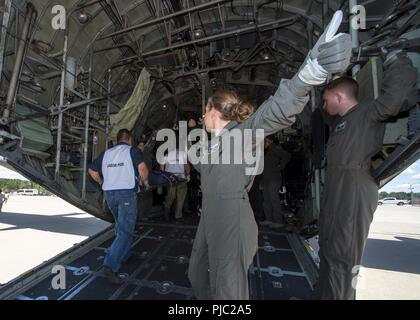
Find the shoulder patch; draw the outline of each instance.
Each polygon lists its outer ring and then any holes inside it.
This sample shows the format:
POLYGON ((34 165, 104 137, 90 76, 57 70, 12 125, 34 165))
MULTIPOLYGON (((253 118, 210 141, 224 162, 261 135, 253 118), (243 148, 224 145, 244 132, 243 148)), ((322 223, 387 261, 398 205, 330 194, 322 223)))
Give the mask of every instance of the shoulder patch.
POLYGON ((218 144, 213 144, 215 145, 211 145, 209 148, 209 153, 212 153, 219 152, 220 148, 220 145, 218 144))
POLYGON ((335 132, 339 132, 345 129, 347 125, 347 121, 345 121, 341 123, 336 126, 335 131, 335 132))

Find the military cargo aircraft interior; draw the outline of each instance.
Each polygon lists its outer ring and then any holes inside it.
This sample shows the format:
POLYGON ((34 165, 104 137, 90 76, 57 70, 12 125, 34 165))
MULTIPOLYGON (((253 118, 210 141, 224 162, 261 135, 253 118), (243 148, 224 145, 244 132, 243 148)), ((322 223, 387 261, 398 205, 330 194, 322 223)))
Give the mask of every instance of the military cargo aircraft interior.
MULTIPOLYGON (((113 223, 114 219, 101 187, 88 172, 93 162, 105 151, 115 146, 120 129, 130 129, 134 146, 143 144, 142 151, 150 173, 159 179, 138 194, 138 214, 130 258, 120 268, 121 284, 112 284, 101 274, 104 257, 115 236, 114 225, 0 287, 0 299, 36 300, 103 299, 163 299, 188 300, 197 298, 188 278, 188 269, 199 222, 203 217, 203 191, 200 177, 203 173, 191 166, 181 220, 174 218, 175 209, 165 203, 169 187, 185 183, 185 179, 162 173, 155 154, 163 142, 158 140, 158 132, 163 129, 188 132, 205 127, 204 116, 208 99, 219 90, 232 90, 245 99, 256 109, 275 94, 282 81, 294 77, 338 10, 344 13, 337 32, 350 34, 352 43, 350 64, 345 73, 359 83, 359 101, 378 99, 384 79, 384 53, 403 50, 420 75, 420 3, 415 0, 81 0, 0 0, 0 156, 4 157, 9 167, 73 205, 98 218, 113 223), (66 289, 52 289, 52 266, 63 265, 67 276, 66 289)), ((283 223, 278 229, 262 224, 265 210, 258 175, 247 191, 258 227, 258 241, 255 255, 247 275, 250 299, 311 299, 319 274, 319 260, 315 249, 326 176, 326 159, 330 133, 322 113, 325 84, 310 89, 308 102, 292 124, 272 134, 271 143, 281 147, 289 159, 282 164, 277 194, 283 223)), ((420 81, 417 81, 417 102, 386 120, 382 149, 372 157, 370 173, 380 189, 420 157, 420 81)))

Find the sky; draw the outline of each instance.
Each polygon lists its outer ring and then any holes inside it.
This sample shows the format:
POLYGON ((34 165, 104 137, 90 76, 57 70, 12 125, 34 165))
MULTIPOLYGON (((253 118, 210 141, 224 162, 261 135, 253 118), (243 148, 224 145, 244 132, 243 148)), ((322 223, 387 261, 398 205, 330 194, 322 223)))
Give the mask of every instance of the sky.
MULTIPOLYGON (((413 192, 420 192, 420 159, 413 164, 409 167, 380 190, 380 191, 393 192, 410 192, 409 188, 411 183, 414 188, 413 192)), ((28 180, 16 172, 0 166, 0 178, 17 179, 28 180)))
POLYGON ((399 175, 396 177, 379 191, 394 192, 410 192, 409 188, 411 183, 414 187, 413 192, 420 192, 420 158, 414 164, 409 167, 399 175))
POLYGON ((0 178, 9 179, 13 179, 28 180, 25 178, 21 175, 16 172, 6 168, 2 166, 0 166, 0 178))

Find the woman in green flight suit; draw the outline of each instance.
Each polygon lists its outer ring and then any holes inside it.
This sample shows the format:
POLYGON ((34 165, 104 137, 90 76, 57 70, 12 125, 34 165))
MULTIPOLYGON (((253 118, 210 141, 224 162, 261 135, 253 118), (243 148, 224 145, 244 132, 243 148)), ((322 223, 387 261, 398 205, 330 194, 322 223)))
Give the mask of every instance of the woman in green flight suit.
POLYGON ((295 116, 302 111, 308 101, 309 92, 313 87, 324 83, 329 75, 345 71, 349 65, 351 54, 351 40, 348 34, 335 35, 343 14, 326 28, 329 39, 323 34, 305 61, 300 71, 290 80, 283 79, 274 95, 264 102, 254 114, 251 105, 245 102, 232 91, 219 91, 209 98, 204 117, 204 123, 207 131, 215 133, 222 142, 213 144, 207 150, 199 142, 191 147, 190 152, 206 150, 209 157, 220 161, 207 164, 202 163, 195 166, 200 173, 203 198, 202 203, 202 212, 190 260, 188 275, 198 299, 249 299, 247 273, 258 246, 257 240, 258 230, 248 198, 247 192, 252 186, 253 176, 246 173, 250 166, 245 163, 223 163, 223 153, 232 142, 226 143, 224 137, 235 131, 243 135, 246 130, 263 129, 265 137, 294 124, 295 116))

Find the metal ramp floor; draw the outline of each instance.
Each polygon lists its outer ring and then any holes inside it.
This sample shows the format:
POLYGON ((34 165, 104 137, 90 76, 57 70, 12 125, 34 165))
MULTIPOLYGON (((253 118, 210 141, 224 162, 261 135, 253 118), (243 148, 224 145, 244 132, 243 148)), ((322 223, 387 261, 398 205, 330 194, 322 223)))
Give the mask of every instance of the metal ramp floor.
MULTIPOLYGON (((106 250, 113 241, 113 227, 107 230, 17 279, 0 289, 0 298, 34 300, 38 299, 59 300, 109 300, 187 300, 196 299, 187 277, 188 260, 196 230, 195 226, 147 223, 138 225, 130 259, 122 266, 121 272, 125 280, 122 285, 112 285, 102 276, 102 264, 106 250), (58 290, 51 287, 54 276, 51 272, 53 265, 63 265, 66 271, 66 288, 58 290)), ((250 299, 310 299, 314 280, 315 266, 299 237, 293 234, 283 234, 260 230, 259 239, 259 250, 249 271, 250 291, 250 299)))

